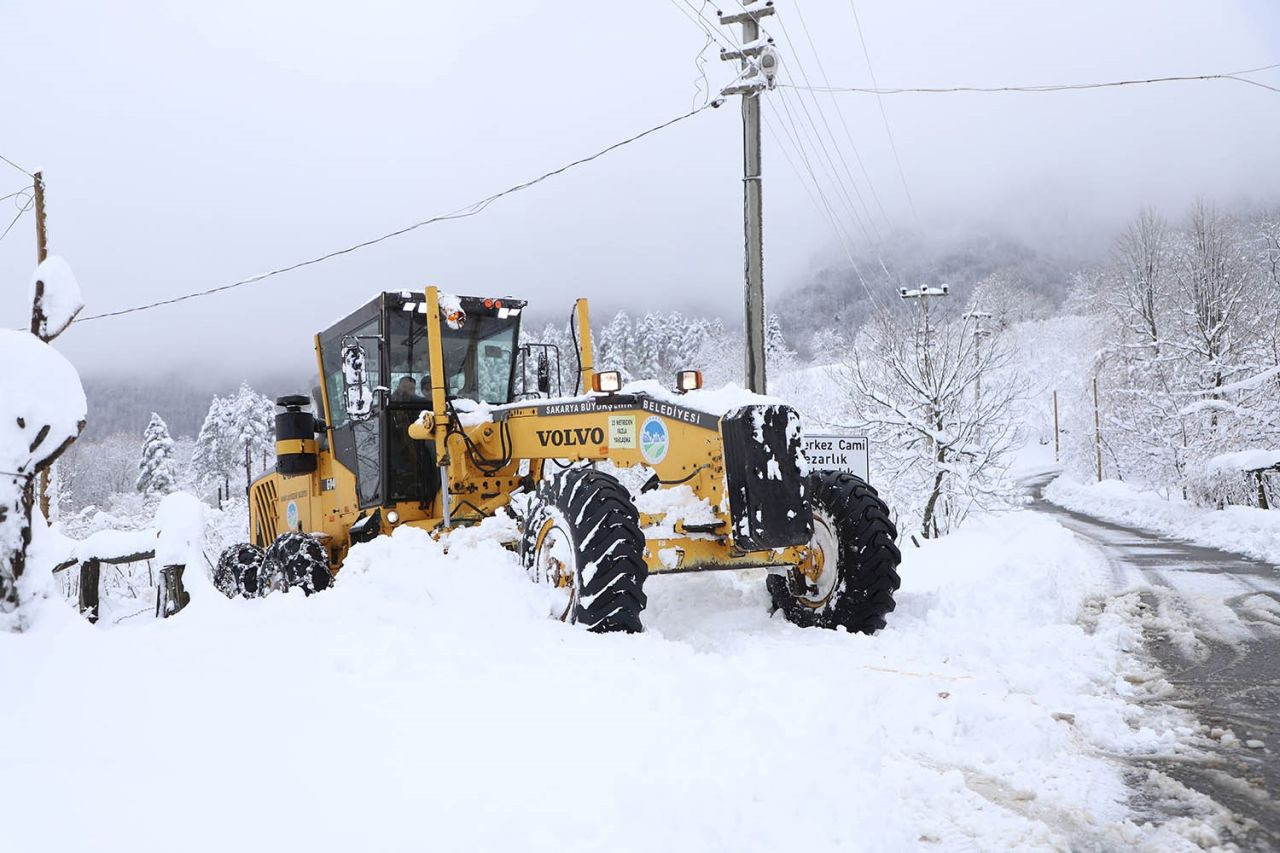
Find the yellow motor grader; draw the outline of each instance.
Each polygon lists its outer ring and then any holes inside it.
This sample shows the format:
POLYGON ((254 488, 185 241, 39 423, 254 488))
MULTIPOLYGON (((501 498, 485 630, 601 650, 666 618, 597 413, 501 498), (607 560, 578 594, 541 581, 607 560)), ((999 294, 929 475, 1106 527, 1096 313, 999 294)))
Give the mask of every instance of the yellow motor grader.
POLYGON ((870 633, 883 626, 899 584, 896 533, 885 505, 870 486, 850 473, 809 469, 801 449, 801 424, 794 409, 749 397, 726 412, 702 386, 698 370, 680 371, 673 393, 647 382, 624 387, 620 372, 595 370, 587 302, 578 299, 570 324, 575 328, 571 393, 563 395, 560 351, 550 344, 521 344, 518 333, 525 302, 508 298, 453 297, 428 286, 424 292, 385 292, 314 338, 320 382, 311 394, 278 399, 276 470, 256 480, 249 489, 250 541, 223 552, 214 579, 227 595, 259 596, 272 587, 302 587, 307 594, 327 587, 352 546, 409 525, 438 533, 507 512, 515 517, 520 538, 512 543, 533 581, 546 587, 553 617, 600 631, 639 631, 648 574, 765 568, 773 605, 795 623, 870 633), (664 502, 643 499, 653 489, 681 489, 664 502))

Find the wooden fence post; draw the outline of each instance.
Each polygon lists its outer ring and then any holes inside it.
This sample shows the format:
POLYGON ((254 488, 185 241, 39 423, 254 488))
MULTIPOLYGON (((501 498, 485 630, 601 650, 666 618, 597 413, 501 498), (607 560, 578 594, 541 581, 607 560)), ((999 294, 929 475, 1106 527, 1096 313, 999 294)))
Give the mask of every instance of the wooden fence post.
POLYGON ((95 623, 99 620, 100 588, 100 562, 94 558, 82 562, 80 566, 78 604, 80 613, 85 615, 91 624, 95 623))
POLYGON ((179 565, 162 566, 161 573, 161 582, 157 589, 157 603, 156 616, 162 618, 167 618, 181 611, 190 601, 190 594, 184 589, 182 577, 185 566, 179 565))

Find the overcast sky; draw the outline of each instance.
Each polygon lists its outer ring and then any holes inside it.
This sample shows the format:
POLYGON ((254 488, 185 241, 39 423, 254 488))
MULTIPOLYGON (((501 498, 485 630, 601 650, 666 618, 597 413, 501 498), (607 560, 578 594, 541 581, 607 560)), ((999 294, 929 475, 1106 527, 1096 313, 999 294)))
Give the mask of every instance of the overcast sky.
MULTIPOLYGON (((0 15, 0 154, 47 175, 50 248, 73 264, 93 314, 213 286, 330 251, 471 202, 682 113, 695 103, 696 56, 706 40, 676 0, 447 3, 136 0, 5 0, 0 15)), ((264 369, 305 370, 314 364, 309 336, 382 290, 438 285, 455 293, 519 296, 566 314, 575 295, 636 312, 685 306, 736 316, 741 304, 741 123, 736 99, 464 219, 433 226, 342 258, 218 296, 71 328, 57 343, 85 373, 191 370, 231 376, 264 369)), ((832 164, 857 178, 880 235, 902 227, 933 233, 1011 229, 1044 243, 1092 239, 1150 202, 1176 214, 1198 193, 1223 203, 1280 201, 1280 94, 1227 81, 1052 94, 900 95, 883 99, 917 214, 910 210, 874 97, 850 94, 802 101, 795 90, 767 94, 770 131, 787 134, 771 112, 786 103, 803 130, 806 104, 818 130, 830 124, 832 164), (871 183, 866 186, 835 105, 839 103, 871 183)), ((984 0, 965 4, 918 0, 856 0, 871 58, 881 86, 1038 84, 1229 71, 1280 62, 1280 4, 1270 0, 1074 0, 984 0)), ((775 299, 839 253, 833 233, 767 130, 764 138, 766 287, 775 299)), ((778 0, 779 16, 767 22, 794 82, 870 85, 848 0, 778 0)), ((21 326, 34 254, 33 219, 29 213, 0 244, 0 317, 21 326)), ((711 45, 704 64, 713 89, 732 77, 711 45)), ((25 176, 0 163, 0 196, 21 187, 25 176)), ((811 163, 821 177, 824 153, 811 146, 811 163)), ((850 225, 854 248, 866 248, 868 237, 850 225)), ((828 182, 831 204, 842 209, 841 189, 828 182)), ((0 229, 17 211, 0 201, 0 229)), ((1258 78, 1280 84, 1276 70, 1258 78)))

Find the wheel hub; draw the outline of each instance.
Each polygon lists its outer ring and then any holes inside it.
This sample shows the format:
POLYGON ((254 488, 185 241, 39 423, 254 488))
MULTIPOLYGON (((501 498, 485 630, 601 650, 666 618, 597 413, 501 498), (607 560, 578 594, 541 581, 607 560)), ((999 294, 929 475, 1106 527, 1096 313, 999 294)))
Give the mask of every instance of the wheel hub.
POLYGON ((567 533, 552 519, 544 527, 537 540, 534 563, 534 581, 546 586, 549 614, 563 622, 569 620, 577 598, 577 576, 572 541, 567 533))
POLYGON ((796 595, 799 603, 814 610, 826 605, 834 593, 838 579, 838 540, 832 520, 824 513, 814 510, 814 531, 805 557, 796 568, 797 580, 802 582, 803 590, 796 595))

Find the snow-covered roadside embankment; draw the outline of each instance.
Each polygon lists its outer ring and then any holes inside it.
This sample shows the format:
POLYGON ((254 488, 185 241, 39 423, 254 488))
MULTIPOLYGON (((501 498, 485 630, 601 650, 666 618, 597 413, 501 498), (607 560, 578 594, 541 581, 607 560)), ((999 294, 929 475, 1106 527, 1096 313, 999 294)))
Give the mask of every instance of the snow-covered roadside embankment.
POLYGON ((1107 521, 1134 526, 1198 544, 1245 555, 1280 565, 1280 511, 1240 506, 1229 506, 1221 510, 1208 509, 1177 498, 1166 499, 1155 493, 1140 490, 1124 482, 1109 480, 1086 485, 1060 476, 1049 484, 1042 493, 1045 499, 1071 510, 1084 513, 1107 521))

